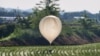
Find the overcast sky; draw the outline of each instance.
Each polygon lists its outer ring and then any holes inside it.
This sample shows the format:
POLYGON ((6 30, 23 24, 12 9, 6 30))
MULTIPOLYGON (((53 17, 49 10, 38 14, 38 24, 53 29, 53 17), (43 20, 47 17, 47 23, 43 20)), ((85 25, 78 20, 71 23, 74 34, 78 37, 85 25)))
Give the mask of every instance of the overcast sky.
MULTIPOLYGON (((60 5, 61 10, 64 10, 68 12, 78 11, 87 10, 90 12, 94 13, 98 13, 100 9, 100 0, 61 0, 58 2, 60 5)), ((37 3, 42 0, 0 0, 0 7, 11 8, 15 8, 19 7, 19 9, 27 10, 26 9, 34 8, 36 3, 37 3)))

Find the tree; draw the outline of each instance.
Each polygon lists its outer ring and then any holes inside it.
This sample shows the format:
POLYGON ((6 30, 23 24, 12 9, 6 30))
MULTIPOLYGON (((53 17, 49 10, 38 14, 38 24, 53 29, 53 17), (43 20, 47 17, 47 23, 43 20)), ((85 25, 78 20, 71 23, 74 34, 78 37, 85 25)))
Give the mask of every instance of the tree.
POLYGON ((37 24, 38 26, 40 19, 41 21, 41 18, 45 17, 43 16, 52 15, 59 16, 59 10, 58 9, 60 8, 56 7, 59 5, 55 3, 59 0, 43 0, 45 1, 41 1, 35 5, 37 5, 38 6, 34 9, 32 10, 34 10, 33 14, 28 17, 31 18, 34 26, 36 27, 37 24))
POLYGON ((56 7, 60 5, 56 3, 58 0, 45 0, 43 1, 39 1, 41 2, 37 4, 39 10, 40 9, 42 11, 44 11, 46 17, 46 15, 51 15, 60 16, 58 15, 59 13, 59 9, 60 8, 56 7))
POLYGON ((51 15, 59 16, 59 10, 58 9, 60 8, 56 7, 59 5, 55 3, 59 0, 43 0, 45 1, 41 1, 35 5, 37 6, 32 10, 34 11, 28 18, 31 23, 30 25, 34 32, 34 36, 35 34, 37 38, 40 34, 39 30, 39 26, 38 26, 41 19, 46 16, 51 15), (37 34, 38 34, 38 35, 37 36, 37 34))
POLYGON ((82 16, 85 18, 80 18, 79 22, 80 22, 84 29, 91 29, 93 25, 95 22, 93 19, 88 18, 88 17, 86 13, 82 16))

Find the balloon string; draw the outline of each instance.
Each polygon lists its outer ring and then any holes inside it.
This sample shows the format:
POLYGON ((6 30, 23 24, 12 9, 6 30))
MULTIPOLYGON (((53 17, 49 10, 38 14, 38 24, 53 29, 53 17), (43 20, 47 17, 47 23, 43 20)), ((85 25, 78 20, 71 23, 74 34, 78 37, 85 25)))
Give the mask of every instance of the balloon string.
POLYGON ((50 42, 50 45, 49 52, 52 53, 52 47, 50 42))
POLYGON ((50 49, 52 46, 50 42, 50 44, 50 49))

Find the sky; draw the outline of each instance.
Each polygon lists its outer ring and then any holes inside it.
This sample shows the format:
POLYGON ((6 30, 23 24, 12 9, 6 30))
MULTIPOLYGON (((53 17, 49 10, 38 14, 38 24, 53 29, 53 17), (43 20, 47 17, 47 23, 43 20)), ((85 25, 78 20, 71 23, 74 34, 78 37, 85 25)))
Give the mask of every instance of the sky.
MULTIPOLYGON (((88 10, 90 12, 94 13, 98 13, 100 10, 100 0, 61 0, 57 3, 61 5, 59 7, 62 9, 60 10, 65 10, 67 12, 80 11, 84 10, 88 10)), ((0 0, 0 7, 9 8, 18 8, 24 10, 31 9, 29 8, 34 8, 36 5, 36 3, 40 3, 38 2, 43 0, 0 0)))

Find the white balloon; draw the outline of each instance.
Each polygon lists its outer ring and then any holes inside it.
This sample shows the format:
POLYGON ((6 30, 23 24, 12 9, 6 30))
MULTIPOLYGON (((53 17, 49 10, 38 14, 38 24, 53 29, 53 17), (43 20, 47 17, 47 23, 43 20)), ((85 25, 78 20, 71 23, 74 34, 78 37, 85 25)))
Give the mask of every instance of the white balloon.
POLYGON ((59 18, 55 16, 51 15, 49 16, 47 16, 42 19, 39 24, 39 28, 41 33, 44 37, 44 38, 48 40, 50 44, 53 42, 60 33, 62 28, 62 24, 59 18))

